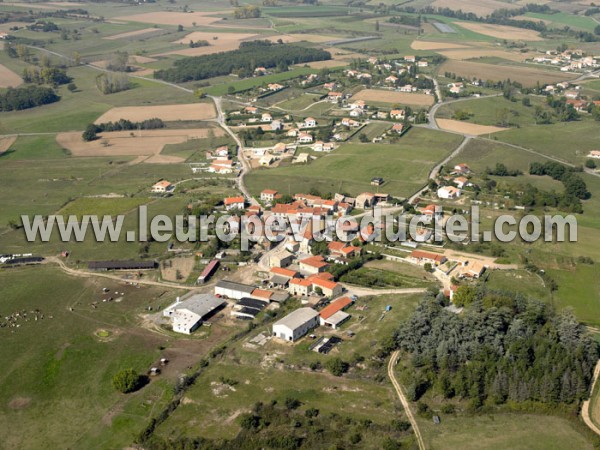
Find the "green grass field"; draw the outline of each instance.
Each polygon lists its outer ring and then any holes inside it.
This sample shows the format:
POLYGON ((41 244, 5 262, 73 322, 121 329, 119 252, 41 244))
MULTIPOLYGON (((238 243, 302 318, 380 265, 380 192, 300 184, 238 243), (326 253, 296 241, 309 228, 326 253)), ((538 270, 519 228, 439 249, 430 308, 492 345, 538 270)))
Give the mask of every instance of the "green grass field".
POLYGON ((594 21, 591 17, 582 16, 573 14, 562 13, 551 14, 535 13, 528 12, 525 15, 534 19, 540 19, 546 21, 550 21, 557 28, 562 28, 566 25, 574 29, 578 29, 586 31, 593 32, 598 23, 594 21))
POLYGON ((168 384, 157 380, 139 392, 128 396, 119 395, 110 384, 113 374, 122 368, 130 367, 144 373, 160 354, 158 346, 164 343, 164 337, 136 328, 135 315, 148 305, 167 304, 175 296, 163 288, 136 288, 107 280, 102 281, 67 277, 51 266, 0 271, 0 291, 2 318, 21 310, 29 313, 29 320, 19 319, 20 328, 0 328, 3 343, 0 352, 3 361, 9 362, 0 376, 0 438, 5 446, 11 448, 38 448, 43 447, 66 448, 111 448, 127 446, 132 441, 136 427, 141 427, 155 411, 168 400, 170 392, 168 384), (102 303, 102 287, 125 292, 122 302, 102 303), (35 321, 30 312, 38 308, 45 318, 35 321), (110 331, 109 338, 99 338, 96 334, 99 329, 110 331), (100 301, 97 309, 91 309, 91 301, 100 301))
POLYGON ((541 450, 574 448, 591 450, 594 446, 589 438, 575 426, 567 420, 559 417, 528 414, 492 414, 486 415, 463 416, 442 415, 442 423, 437 426, 421 420, 424 425, 425 443, 430 449, 467 450, 486 448, 494 450, 509 449, 537 449, 541 450))
POLYGON ((100 216, 109 215, 114 216, 125 213, 135 208, 148 202, 150 199, 138 198, 128 198, 124 197, 118 198, 103 198, 86 197, 79 198, 69 203, 56 213, 64 216, 75 215, 80 218, 84 215, 95 215, 100 216))
POLYGON ((347 192, 353 195, 374 189, 370 184, 371 177, 382 176, 387 182, 378 190, 397 196, 404 197, 409 196, 425 184, 430 169, 460 143, 460 136, 423 129, 413 128, 401 138, 397 144, 344 144, 332 153, 303 166, 290 166, 273 169, 255 170, 247 176, 247 184, 252 192, 257 193, 267 187, 286 193, 291 190, 292 193, 307 191, 314 187, 322 192, 347 192))

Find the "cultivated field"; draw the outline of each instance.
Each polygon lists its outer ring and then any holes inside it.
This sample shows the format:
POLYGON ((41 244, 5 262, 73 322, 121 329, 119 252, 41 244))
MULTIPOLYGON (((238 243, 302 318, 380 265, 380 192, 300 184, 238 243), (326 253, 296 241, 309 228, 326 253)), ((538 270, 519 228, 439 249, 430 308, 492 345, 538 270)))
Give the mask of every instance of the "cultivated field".
POLYGON ((464 49, 469 47, 465 45, 448 42, 440 42, 428 41, 416 40, 411 43, 411 48, 417 50, 432 50, 455 49, 464 49))
POLYGON ((306 64, 311 68, 317 69, 330 68, 346 66, 350 64, 350 61, 347 61, 332 59, 333 60, 316 61, 308 63, 306 64))
POLYGON ((468 30, 481 34, 493 37, 499 39, 531 41, 542 41, 543 39, 536 31, 507 26, 490 24, 466 22, 456 22, 454 23, 468 30))
POLYGON ((510 8, 510 4, 495 0, 435 0, 431 5, 435 7, 449 8, 455 10, 461 10, 465 12, 471 12, 481 16, 487 15, 498 9, 505 9, 510 8))
POLYGON ((23 81, 21 77, 3 65, 0 64, 0 88, 16 87, 23 83, 23 81))
POLYGON ((365 89, 354 95, 352 99, 383 103, 397 104, 421 106, 431 106, 434 102, 434 97, 430 95, 418 93, 408 93, 392 91, 372 89, 365 89))
POLYGON ((114 40, 121 39, 125 39, 138 36, 149 34, 153 34, 162 30, 159 28, 144 28, 146 29, 137 30, 118 34, 104 37, 103 39, 114 40))
POLYGON ((221 52, 234 50, 238 49, 240 42, 257 38, 257 34, 241 33, 229 33, 193 32, 180 39, 173 43, 186 45, 183 48, 163 53, 156 56, 162 56, 171 54, 175 54, 185 56, 197 56, 221 52), (208 41, 210 45, 201 47, 191 48, 187 45, 192 41, 196 42, 201 40, 208 41))
POLYGON ((519 82, 527 87, 535 86, 538 81, 542 84, 568 80, 573 79, 575 75, 554 71, 545 70, 534 68, 523 67, 504 65, 506 66, 466 61, 448 60, 440 68, 440 72, 452 72, 469 79, 474 78, 486 80, 500 81, 508 79, 519 82))
MULTIPOLYGON (((192 12, 188 13, 180 12, 160 11, 162 12, 151 12, 117 17, 113 18, 117 20, 127 21, 177 26, 181 25, 185 27, 200 26, 207 26, 212 25, 222 20, 218 17, 210 17, 215 13, 203 12, 192 12)), ((225 10, 221 14, 226 15, 225 10)))
POLYGON ((0 155, 1 155, 9 149, 13 144, 16 141, 17 137, 15 136, 11 136, 13 137, 0 137, 0 155))
POLYGON ((440 54, 451 60, 466 60, 475 58, 494 57, 517 62, 523 62, 532 55, 528 53, 521 53, 485 48, 470 48, 468 49, 456 49, 439 51, 440 54))
POLYGON ((165 145, 183 143, 193 139, 200 139, 208 137, 211 131, 215 137, 222 136, 224 132, 219 128, 204 129, 184 129, 180 130, 166 129, 155 130, 131 131, 108 132, 100 134, 100 138, 94 141, 88 142, 83 141, 80 132, 59 133, 56 138, 57 143, 70 151, 73 156, 78 157, 121 156, 136 156, 140 157, 147 156, 151 158, 138 158, 135 162, 143 161, 147 163, 181 163, 185 159, 177 156, 160 154, 165 145))
POLYGON ((138 122, 154 118, 158 118, 166 122, 175 121, 197 121, 215 118, 215 110, 212 103, 192 103, 194 104, 170 105, 146 106, 131 106, 114 108, 106 112, 95 121, 97 124, 117 121, 121 119, 129 120, 133 122, 138 122))
POLYGON ((501 131, 507 130, 507 128, 503 128, 491 126, 480 125, 462 121, 447 119, 435 119, 439 127, 444 130, 472 135, 485 135, 501 131))

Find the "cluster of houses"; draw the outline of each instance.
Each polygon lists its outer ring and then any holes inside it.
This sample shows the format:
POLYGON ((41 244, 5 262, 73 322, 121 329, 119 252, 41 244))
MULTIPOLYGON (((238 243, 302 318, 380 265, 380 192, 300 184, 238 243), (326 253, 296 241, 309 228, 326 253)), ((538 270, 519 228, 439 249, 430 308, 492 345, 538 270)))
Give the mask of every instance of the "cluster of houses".
POLYGON ((600 61, 592 55, 586 55, 584 51, 579 49, 575 50, 567 50, 563 52, 559 52, 551 50, 546 51, 544 55, 534 57, 532 60, 534 63, 551 65, 559 67, 562 72, 575 72, 585 70, 592 70, 600 67, 600 61))
POLYGON ((438 198, 443 199, 451 200, 459 198, 464 188, 471 185, 470 179, 466 177, 473 173, 472 172, 469 166, 463 163, 455 165, 449 177, 444 177, 444 181, 445 185, 438 188, 436 193, 438 198))

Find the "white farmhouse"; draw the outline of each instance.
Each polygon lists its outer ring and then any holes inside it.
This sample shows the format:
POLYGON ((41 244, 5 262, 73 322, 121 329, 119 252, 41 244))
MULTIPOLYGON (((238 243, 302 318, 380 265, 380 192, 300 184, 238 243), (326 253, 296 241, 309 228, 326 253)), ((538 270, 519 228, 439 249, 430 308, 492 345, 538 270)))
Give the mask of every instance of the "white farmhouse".
POLYGON ((304 307, 297 309, 275 323, 273 325, 273 336, 283 340, 293 342, 299 339, 303 336, 310 330, 319 326, 319 313, 311 308, 304 307))

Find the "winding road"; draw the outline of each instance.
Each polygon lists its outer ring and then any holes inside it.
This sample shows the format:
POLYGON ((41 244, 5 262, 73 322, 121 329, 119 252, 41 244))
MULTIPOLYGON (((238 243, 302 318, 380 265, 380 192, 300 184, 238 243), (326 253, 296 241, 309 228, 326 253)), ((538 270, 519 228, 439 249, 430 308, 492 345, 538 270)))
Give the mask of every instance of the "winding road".
POLYGON ((388 366, 388 376, 390 379, 402 404, 416 437, 417 443, 420 450, 424 450, 426 449, 422 435, 418 426, 418 424, 410 407, 408 400, 403 392, 401 387, 396 378, 394 372, 394 368, 397 362, 399 355, 399 351, 394 351, 390 358, 388 366))
POLYGON ((596 365, 594 371, 592 384, 590 390, 590 399, 583 401, 581 412, 582 418, 585 424, 593 431, 600 436, 600 428, 592 421, 590 407, 591 409, 591 398, 594 393, 594 389, 599 377, 600 373, 600 359, 596 365))

